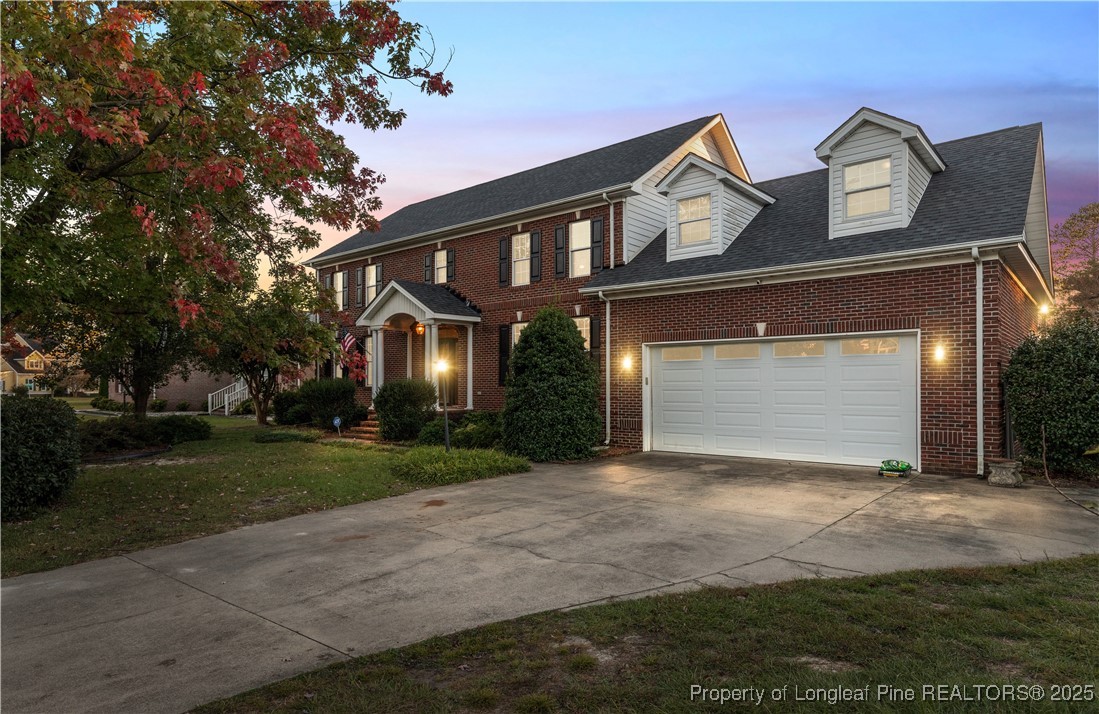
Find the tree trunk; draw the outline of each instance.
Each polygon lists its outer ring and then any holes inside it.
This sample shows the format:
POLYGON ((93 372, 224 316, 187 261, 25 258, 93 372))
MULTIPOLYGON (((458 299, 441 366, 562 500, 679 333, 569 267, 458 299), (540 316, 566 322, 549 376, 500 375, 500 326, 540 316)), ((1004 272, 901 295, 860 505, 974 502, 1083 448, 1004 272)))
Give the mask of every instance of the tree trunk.
POLYGON ((143 418, 147 416, 148 405, 151 394, 151 389, 148 385, 142 384, 134 384, 132 387, 132 394, 134 409, 134 413, 136 417, 143 418))

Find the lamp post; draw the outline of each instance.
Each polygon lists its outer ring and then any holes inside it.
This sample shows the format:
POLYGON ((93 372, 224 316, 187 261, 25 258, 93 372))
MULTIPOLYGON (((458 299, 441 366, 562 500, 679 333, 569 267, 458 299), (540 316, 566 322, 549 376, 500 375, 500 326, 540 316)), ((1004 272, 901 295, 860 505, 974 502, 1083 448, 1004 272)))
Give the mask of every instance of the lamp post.
POLYGON ((436 369, 440 379, 439 392, 440 400, 443 404, 444 420, 444 435, 445 449, 448 454, 450 450, 449 425, 445 384, 445 376, 448 368, 448 364, 446 360, 439 360, 436 364, 436 369))

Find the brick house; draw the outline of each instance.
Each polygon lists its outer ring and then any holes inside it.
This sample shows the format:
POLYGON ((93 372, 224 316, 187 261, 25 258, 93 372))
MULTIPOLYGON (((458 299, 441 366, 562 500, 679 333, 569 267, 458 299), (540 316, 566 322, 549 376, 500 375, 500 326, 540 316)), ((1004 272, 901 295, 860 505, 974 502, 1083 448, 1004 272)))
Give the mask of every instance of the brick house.
POLYGON ((1052 300, 1042 130, 1036 123, 934 145, 916 124, 864 107, 814 149, 825 169, 754 183, 721 114, 703 118, 405 207, 382 221, 379 232, 357 234, 306 262, 356 320, 355 334, 370 358, 369 380, 359 393, 364 403, 384 380, 413 376, 439 380, 432 367, 442 357, 450 364, 444 398, 458 409, 500 409, 510 348, 528 319, 543 305, 557 304, 576 320, 601 371, 607 442, 647 449, 864 465, 901 457, 925 471, 952 474, 982 473, 985 459, 1005 454, 1005 420, 1000 375, 1012 349, 1037 324, 1041 307, 1052 300))

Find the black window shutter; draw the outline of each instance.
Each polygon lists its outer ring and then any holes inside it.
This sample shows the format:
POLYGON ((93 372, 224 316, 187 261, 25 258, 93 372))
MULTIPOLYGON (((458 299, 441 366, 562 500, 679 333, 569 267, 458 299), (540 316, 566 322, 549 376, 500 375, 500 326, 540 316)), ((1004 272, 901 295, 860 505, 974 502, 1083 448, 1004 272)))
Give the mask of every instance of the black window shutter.
POLYGON ((539 231, 535 231, 530 233, 530 278, 531 282, 536 282, 540 281, 541 275, 541 236, 539 231))
POLYGON ((324 282, 324 287, 327 289, 332 289, 333 285, 333 273, 328 273, 330 274, 325 275, 324 282))
POLYGON ((603 219, 594 219, 591 224, 591 230, 592 234, 591 241, 591 249, 592 253, 591 260, 591 267, 593 271, 599 271, 603 269, 603 246, 604 242, 603 233, 603 219))
POLYGON ((449 248, 446 252, 446 261, 447 281, 450 282, 454 281, 455 277, 455 252, 453 248, 449 248))
POLYGON ((505 386, 509 368, 509 362, 511 343, 511 325, 507 324, 499 325, 499 386, 505 386))
POLYGON ((567 271, 566 230, 565 226, 557 226, 555 229, 555 276, 560 277, 565 276, 567 271))
POLYGON ((433 254, 430 252, 425 255, 424 264, 424 282, 429 284, 433 282, 433 254))
POLYGON ((376 294, 380 292, 383 286, 382 281, 382 265, 383 264, 379 263, 374 265, 375 274, 376 294))
POLYGON ((343 271, 342 284, 342 301, 345 309, 350 307, 349 296, 349 279, 350 271, 343 271))
POLYGON ((499 271, 498 278, 500 286, 507 286, 509 281, 509 238, 505 237, 500 239, 499 248, 499 271))
POLYGON ((601 322, 599 317, 592 317, 590 320, 590 354, 594 357, 600 352, 601 348, 601 332, 600 334, 601 322))
POLYGON ((364 267, 360 267, 356 269, 356 303, 359 307, 363 305, 364 293, 365 286, 364 285, 364 267))

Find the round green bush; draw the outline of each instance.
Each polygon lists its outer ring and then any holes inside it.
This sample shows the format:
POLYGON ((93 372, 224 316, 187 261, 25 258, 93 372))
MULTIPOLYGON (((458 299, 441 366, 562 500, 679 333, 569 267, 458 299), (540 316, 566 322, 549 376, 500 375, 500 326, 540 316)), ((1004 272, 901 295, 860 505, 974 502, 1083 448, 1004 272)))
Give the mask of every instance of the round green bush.
POLYGON ((333 431, 337 430, 332 421, 338 415, 345 426, 361 418, 362 408, 355 404, 355 383, 344 379, 322 379, 305 381, 298 391, 300 403, 307 408, 315 426, 333 431))
POLYGON ((300 396, 297 390, 284 390, 275 394, 272 400, 272 412, 275 419, 278 424, 284 425, 294 423, 289 421, 289 413, 292 408, 301 404, 300 396))
POLYGON ((589 457, 600 435, 601 419, 598 410, 598 370, 585 350, 583 338, 573 321, 559 308, 550 307, 540 310, 524 329, 510 359, 510 375, 507 382, 502 420, 504 449, 509 452, 523 455, 535 461, 578 459, 589 457))
POLYGON ((1042 428, 1044 424, 1048 464, 1055 470, 1087 474, 1095 471, 1095 460, 1085 458, 1084 453, 1099 445, 1099 319, 1084 312, 1061 315, 1044 333, 1029 336, 1016 348, 1004 373, 1007 401, 1015 433, 1029 458, 1040 459, 1042 454, 1042 428))
POLYGON ((160 413, 165 411, 168 404, 167 400, 163 399, 153 399, 149 401, 149 409, 154 412, 160 413))
POLYGON ((69 490, 78 474, 80 447, 77 431, 78 420, 74 411, 69 405, 58 400, 20 397, 4 397, 0 402, 0 438, 3 444, 0 473, 0 505, 3 520, 8 521, 25 517, 38 508, 51 505, 69 490))
POLYGON ((501 415, 496 412, 471 412, 462 419, 457 429, 451 431, 452 445, 467 449, 489 449, 498 448, 502 442, 502 430, 501 415))
POLYGON ((306 405, 298 403, 290 407, 287 411, 285 417, 285 421, 281 418, 276 419, 277 423, 281 425, 298 425, 311 424, 313 420, 312 415, 306 405))
MULTIPOLYGON (((416 441, 417 445, 430 446, 445 445, 444 418, 440 416, 425 424, 420 431, 416 441)), ((457 422, 451 421, 450 426, 451 443, 454 447, 454 435, 458 427, 457 422)))
POLYGON ((374 397, 373 404, 378 416, 380 434, 382 439, 390 441, 406 441, 416 439, 424 425, 436 417, 435 405, 437 401, 437 393, 433 383, 420 379, 404 379, 385 382, 374 397))

